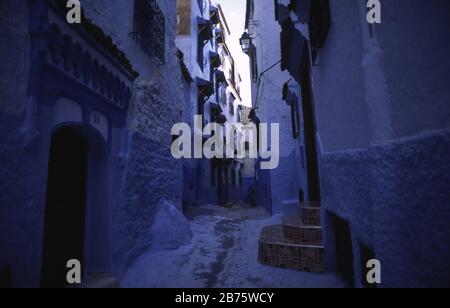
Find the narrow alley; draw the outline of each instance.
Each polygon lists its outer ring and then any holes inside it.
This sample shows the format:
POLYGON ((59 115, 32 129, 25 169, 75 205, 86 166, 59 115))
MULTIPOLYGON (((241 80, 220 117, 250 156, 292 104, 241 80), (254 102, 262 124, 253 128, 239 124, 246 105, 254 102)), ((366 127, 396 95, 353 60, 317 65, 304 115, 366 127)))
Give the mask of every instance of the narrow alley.
POLYGON ((0 0, 0 288, 317 288, 450 288, 450 0, 2 0, 0 0))
POLYGON ((258 238, 262 228, 268 225, 274 225, 281 222, 281 215, 272 216, 263 209, 250 207, 241 204, 228 208, 213 206, 190 207, 187 212, 193 235, 191 243, 183 246, 176 250, 149 252, 140 257, 128 270, 123 283, 123 287, 140 288, 163 288, 167 287, 180 288, 187 286, 195 288, 338 288, 346 286, 335 274, 327 274, 310 273, 265 266, 255 261, 258 257, 258 238))

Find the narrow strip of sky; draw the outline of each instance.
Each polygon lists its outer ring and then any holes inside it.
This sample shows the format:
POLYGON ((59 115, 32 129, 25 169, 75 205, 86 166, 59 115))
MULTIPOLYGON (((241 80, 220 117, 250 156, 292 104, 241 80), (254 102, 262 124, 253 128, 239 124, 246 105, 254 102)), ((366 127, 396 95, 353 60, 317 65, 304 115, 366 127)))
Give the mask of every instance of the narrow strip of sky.
POLYGON ((246 0, 214 0, 211 2, 220 4, 228 23, 231 33, 229 47, 234 58, 236 66, 243 80, 241 87, 241 95, 243 100, 242 104, 251 108, 251 88, 249 66, 249 57, 243 53, 239 41, 244 31, 245 23, 246 0))

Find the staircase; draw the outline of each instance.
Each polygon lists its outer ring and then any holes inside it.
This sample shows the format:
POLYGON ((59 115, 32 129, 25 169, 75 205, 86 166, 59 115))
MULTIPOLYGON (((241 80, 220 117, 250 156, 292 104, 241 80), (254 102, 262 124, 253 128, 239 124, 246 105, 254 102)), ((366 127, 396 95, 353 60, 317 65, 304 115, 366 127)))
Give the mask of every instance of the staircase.
POLYGON ((281 225, 270 226, 263 228, 259 242, 259 262, 266 265, 309 272, 314 272, 321 273, 325 272, 325 255, 323 243, 321 222, 320 215, 320 204, 316 203, 306 203, 301 206, 300 214, 284 217, 281 225))

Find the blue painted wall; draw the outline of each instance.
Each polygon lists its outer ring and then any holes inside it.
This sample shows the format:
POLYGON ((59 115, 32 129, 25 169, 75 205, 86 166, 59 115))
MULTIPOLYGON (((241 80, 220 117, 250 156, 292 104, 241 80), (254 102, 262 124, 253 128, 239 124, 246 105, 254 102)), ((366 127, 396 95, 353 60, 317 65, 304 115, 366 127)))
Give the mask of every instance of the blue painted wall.
MULTIPOLYGON (((450 49, 448 24, 450 8, 448 1, 382 1, 382 23, 371 27, 366 23, 364 6, 354 1, 345 0, 338 3, 330 2, 333 21, 327 41, 319 56, 320 65, 313 68, 318 139, 322 148, 320 160, 322 204, 325 218, 332 214, 347 221, 351 227, 356 286, 362 286, 360 244, 367 246, 382 263, 382 287, 450 287, 449 245, 450 241, 449 165, 449 133, 450 91, 447 85, 450 79, 450 66, 447 53, 450 49)), ((335 232, 332 225, 326 223, 326 232, 328 255, 333 256, 335 232)), ((335 268, 336 256, 329 259, 330 270, 335 268)))
MULTIPOLYGON (((157 1, 165 16, 166 28, 164 35, 166 50, 166 65, 160 65, 142 51, 140 47, 129 35, 133 27, 133 2, 116 1, 89 3, 83 6, 88 17, 115 41, 141 75, 134 83, 127 71, 107 51, 81 30, 69 34, 64 42, 77 42, 82 51, 90 52, 92 58, 104 65, 105 72, 124 79, 130 78, 128 95, 118 95, 119 85, 111 88, 112 79, 95 75, 94 65, 83 66, 80 59, 66 50, 65 67, 46 55, 54 55, 54 50, 48 47, 46 22, 51 14, 53 22, 64 17, 47 8, 47 1, 14 1, 6 0, 2 2, 0 64, 5 73, 0 78, 1 109, 0 154, 0 252, 0 268, 10 267, 12 275, 12 286, 35 287, 40 286, 40 278, 48 163, 51 137, 54 130, 62 125, 76 127, 89 143, 89 172, 86 217, 85 259, 84 271, 108 272, 120 279, 127 267, 144 251, 152 246, 152 240, 159 242, 165 239, 151 239, 151 229, 156 216, 169 220, 171 216, 157 215, 162 205, 169 204, 177 211, 181 211, 182 179, 182 164, 170 155, 170 127, 181 120, 183 88, 173 86, 181 84, 181 73, 178 59, 175 53, 175 1, 157 1), (54 122, 71 113, 59 113, 55 104, 61 98, 69 98, 80 110, 80 118, 72 112, 73 120, 54 122), (92 111, 100 111, 109 123, 102 137, 91 119, 92 111), (128 100, 124 106, 117 105, 122 99, 128 100), (103 145, 102 155, 96 150, 103 145), (113 16, 117 23, 111 23, 113 16), (131 87, 134 95, 131 99, 131 87)), ((61 28, 68 28, 63 19, 61 28)))

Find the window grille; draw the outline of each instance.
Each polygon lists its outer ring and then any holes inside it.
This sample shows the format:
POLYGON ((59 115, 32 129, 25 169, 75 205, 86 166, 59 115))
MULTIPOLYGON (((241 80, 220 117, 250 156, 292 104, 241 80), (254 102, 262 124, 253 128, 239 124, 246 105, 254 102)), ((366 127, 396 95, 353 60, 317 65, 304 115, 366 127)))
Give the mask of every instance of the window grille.
POLYGON ((135 0, 134 15, 134 39, 149 56, 157 58, 162 64, 165 63, 165 19, 164 15, 156 1, 157 0, 135 0))

